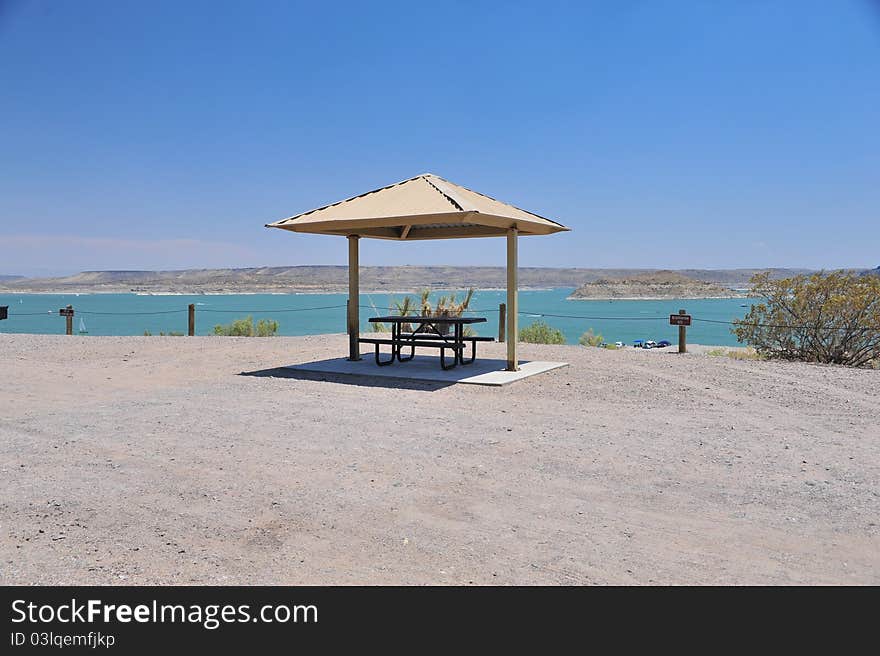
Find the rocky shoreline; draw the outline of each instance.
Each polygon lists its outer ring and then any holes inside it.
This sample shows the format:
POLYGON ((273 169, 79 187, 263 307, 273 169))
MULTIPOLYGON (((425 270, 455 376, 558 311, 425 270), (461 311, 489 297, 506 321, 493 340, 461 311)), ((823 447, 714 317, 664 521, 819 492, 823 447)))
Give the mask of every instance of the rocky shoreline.
POLYGON ((613 278, 604 278, 583 284, 569 296, 569 300, 655 300, 678 299, 721 299, 747 297, 747 292, 726 287, 710 282, 689 277, 675 271, 658 271, 642 273, 627 277, 613 278))

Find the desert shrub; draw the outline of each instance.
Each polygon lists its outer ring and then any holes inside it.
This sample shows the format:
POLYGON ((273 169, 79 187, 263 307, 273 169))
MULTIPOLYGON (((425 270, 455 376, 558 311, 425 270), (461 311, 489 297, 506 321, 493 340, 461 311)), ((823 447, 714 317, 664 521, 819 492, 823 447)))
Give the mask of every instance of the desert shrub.
MULTIPOLYGON (((392 315, 396 314, 400 316, 409 316, 415 314, 415 303, 412 297, 407 296, 400 300, 392 299, 389 311, 392 315)), ((370 322, 370 326, 373 332, 380 333, 391 332, 391 327, 379 322, 370 322)), ((411 332, 413 328, 412 324, 402 324, 400 329, 404 332, 411 332)), ((371 299, 370 303, 376 315, 380 313, 371 299)))
MULTIPOLYGON (((431 290, 426 288, 419 292, 420 297, 418 301, 409 296, 404 297, 400 300, 392 300, 389 310, 392 314, 403 316, 411 316, 416 315, 430 317, 460 317, 467 309, 475 292, 474 288, 468 289, 463 299, 459 302, 455 292, 440 297, 437 302, 432 304, 430 297, 431 290)), ((388 332, 388 328, 384 324, 374 323, 372 325, 374 332, 388 332)), ((402 331, 407 332, 420 329, 412 324, 401 324, 402 331)), ((472 335, 473 332, 470 327, 465 325, 463 335, 472 335)), ((442 333, 448 330, 448 326, 438 325, 437 330, 442 333)), ((433 332, 432 328, 424 328, 424 330, 433 332)), ((376 310, 374 304, 372 309, 376 310)))
MULTIPOLYGON (((426 288, 419 292, 419 297, 418 301, 408 295, 399 300, 392 298, 389 311, 392 315, 405 316, 448 317, 460 317, 467 309, 475 292, 474 288, 468 289, 463 299, 459 302, 455 292, 440 297, 435 304, 430 301, 431 290, 426 288)), ((414 330, 422 330, 433 332, 432 328, 418 328, 418 324, 411 324, 405 323, 401 325, 402 332, 410 332, 414 330)), ((373 322, 369 324, 374 332, 390 332, 390 327, 380 323, 373 322)), ((462 333, 466 336, 473 335, 474 331, 469 326, 465 326, 462 333)), ((449 326, 437 325, 437 330, 442 333, 448 330, 449 326)), ((380 314, 372 300, 371 305, 376 315, 380 314)))
POLYGON ((420 316, 450 316, 455 317, 460 316, 466 311, 475 292, 475 288, 469 288, 466 293, 464 299, 458 302, 455 291, 448 296, 441 296, 433 306, 429 299, 430 289, 423 289, 420 294, 420 316))
POLYGON ((880 278, 841 271, 828 273, 822 272, 772 281, 768 273, 757 274, 751 281, 753 292, 765 300, 753 306, 743 319, 734 321, 733 332, 739 341, 754 347, 759 357, 861 366, 870 366, 880 358, 880 278))
MULTIPOLYGON (((397 315, 402 316, 409 316, 415 313, 413 297, 407 296, 400 301, 395 300, 392 304, 392 311, 396 311, 397 315)), ((401 324, 401 330, 404 332, 412 332, 413 328, 413 324, 401 324)))
POLYGON ((253 318, 249 316, 243 319, 238 319, 228 324, 223 325, 219 324, 214 327, 214 334, 220 336, 253 336, 254 330, 253 318))
POLYGON ((602 334, 595 334, 593 328, 591 327, 579 337, 579 344, 583 346, 597 347, 602 344, 604 340, 602 334))
MULTIPOLYGON (((390 328, 385 325, 386 324, 375 322, 370 322, 369 325, 374 333, 383 333, 390 332, 390 328)), ((370 303, 374 312, 376 316, 380 316, 381 314, 374 303, 371 298, 370 303)))
POLYGON ((243 319, 239 319, 235 320, 229 324, 223 325, 219 324, 214 327, 214 334, 220 336, 228 336, 267 337, 274 336, 277 332, 279 325, 277 321, 268 319, 261 319, 255 324, 251 315, 243 319))
POLYGON ((619 350, 619 347, 615 344, 606 344, 604 348, 608 350, 619 350))
POLYGON ((760 360, 764 359, 753 347, 749 347, 744 350, 734 350, 732 349, 728 351, 727 356, 728 357, 735 360, 760 360))
MULTIPOLYGON (((472 299, 475 292, 475 288, 469 288, 461 301, 457 300, 455 291, 448 296, 441 296, 433 306, 429 300, 430 290, 426 289, 422 290, 419 303, 421 316, 438 317, 459 317, 466 311, 472 299)), ((437 330, 442 333, 446 332, 449 328, 449 326, 438 325, 437 330)), ((465 335, 472 335, 473 331, 469 326, 465 326, 463 333, 465 335)), ((423 328, 426 330, 432 330, 429 328, 423 328)))
POLYGON ((266 319, 261 319, 257 322, 256 329, 256 337, 270 337, 276 335, 279 325, 276 320, 266 319))
POLYGON ((536 321, 530 325, 521 329, 519 333, 519 341, 522 342, 540 344, 566 344, 565 337, 561 330, 555 328, 542 321, 536 321))
POLYGON ((750 347, 744 349, 734 349, 716 348, 706 351, 706 355, 717 357, 727 357, 736 360, 761 360, 765 358, 758 353, 754 348, 750 347))
POLYGON ((152 336, 152 335, 151 331, 147 330, 144 330, 143 335, 144 336, 152 336))

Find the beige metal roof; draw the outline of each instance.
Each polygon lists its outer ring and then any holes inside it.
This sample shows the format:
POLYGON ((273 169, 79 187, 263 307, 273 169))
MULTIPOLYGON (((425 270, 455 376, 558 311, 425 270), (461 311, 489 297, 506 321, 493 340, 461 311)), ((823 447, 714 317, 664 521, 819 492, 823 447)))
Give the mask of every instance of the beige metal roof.
POLYGON ((521 235, 549 234, 570 229, 559 223, 462 187, 432 174, 423 174, 410 179, 320 208, 266 225, 296 232, 404 240, 409 240, 504 236, 510 228, 517 228, 521 235))

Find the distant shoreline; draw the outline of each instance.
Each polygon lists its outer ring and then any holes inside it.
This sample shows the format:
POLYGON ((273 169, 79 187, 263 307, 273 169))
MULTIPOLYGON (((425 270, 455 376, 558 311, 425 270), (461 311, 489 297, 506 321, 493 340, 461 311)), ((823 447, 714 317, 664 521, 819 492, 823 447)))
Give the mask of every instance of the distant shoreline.
MULTIPOLYGON (((86 271, 69 276, 40 278, 22 278, 0 281, 0 295, 27 294, 245 295, 250 294, 346 294, 348 289, 348 268, 340 265, 300 265, 296 266, 235 269, 197 269, 166 271, 86 271)), ((497 266, 364 266, 360 267, 360 287, 363 294, 416 294, 423 288, 444 292, 474 288, 480 291, 497 291, 506 289, 507 275, 506 268, 497 266)), ((670 272, 653 269, 635 269, 548 267, 518 267, 518 282, 520 291, 560 289, 577 289, 587 284, 626 279, 649 280, 656 274, 669 276, 670 272)), ((702 291, 708 297, 728 297, 738 297, 735 290, 747 287, 753 274, 769 270, 774 278, 787 277, 807 270, 762 268, 758 269, 681 269, 674 272, 680 277, 722 289, 683 288, 695 296, 702 291)), ((626 298, 651 298, 668 290, 634 287, 617 290, 626 298)), ((606 290, 596 289, 599 294, 606 290)))
POLYGON ((729 295, 698 296, 686 295, 652 296, 610 297, 576 297, 570 296, 565 300, 574 301, 626 301, 655 300, 701 300, 724 299, 734 299, 749 298, 749 295, 734 294, 729 295))
MULTIPOLYGON (((281 292, 277 291, 172 291, 138 292, 119 290, 41 290, 37 291, 21 290, 0 290, 0 296, 74 296, 107 295, 156 296, 160 297, 175 296, 249 296, 260 295, 283 296, 347 296, 347 291, 335 290, 318 291, 314 290, 281 292)), ((565 300, 578 302, 589 301, 645 301, 692 300, 724 300, 753 298, 746 292, 738 294, 711 296, 642 296, 620 297, 601 297, 589 298, 568 296, 565 300)), ((360 290, 361 295, 384 295, 397 296, 418 295, 416 290, 378 290, 360 290)), ((572 288, 569 286, 562 287, 519 287, 518 292, 550 291, 572 288)), ((432 292, 440 293, 463 292, 464 288, 431 288, 432 292)), ((506 292, 504 288, 489 287, 477 289, 477 292, 506 292)))
MULTIPOLYGON (((12 290, 0 288, 0 296, 33 295, 109 295, 113 294, 139 296, 226 296, 271 295, 281 296, 294 295, 348 295, 347 290, 335 288, 326 290, 264 291, 260 290, 236 291, 227 290, 217 291, 140 291, 105 289, 63 289, 39 290, 17 289, 12 290)), ((410 295, 418 295, 418 290, 361 289, 359 294, 410 295)), ((571 285, 555 287, 519 287, 517 291, 550 291, 558 289, 571 289, 571 285)), ((461 292, 466 291, 467 287, 430 287, 431 291, 439 293, 461 292)), ((504 287, 481 287, 476 289, 477 292, 506 291, 504 287)))

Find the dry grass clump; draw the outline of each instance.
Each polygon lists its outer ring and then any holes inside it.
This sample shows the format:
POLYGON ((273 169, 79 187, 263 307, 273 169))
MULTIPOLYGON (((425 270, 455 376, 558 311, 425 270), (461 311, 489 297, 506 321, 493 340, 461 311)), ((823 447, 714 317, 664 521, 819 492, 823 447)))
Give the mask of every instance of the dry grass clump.
POLYGON ((714 357, 727 357, 736 360, 763 360, 768 358, 761 355, 752 347, 749 347, 745 349, 732 349, 718 348, 712 349, 706 352, 706 355, 714 357))

